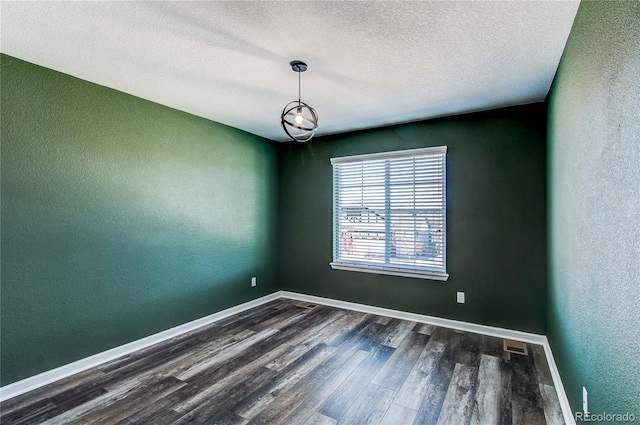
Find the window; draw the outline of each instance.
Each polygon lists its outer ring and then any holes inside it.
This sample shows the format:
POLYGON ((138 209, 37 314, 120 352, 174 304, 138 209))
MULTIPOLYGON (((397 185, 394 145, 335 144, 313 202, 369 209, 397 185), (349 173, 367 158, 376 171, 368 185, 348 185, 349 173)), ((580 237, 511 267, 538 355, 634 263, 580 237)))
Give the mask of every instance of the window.
POLYGON ((333 219, 333 239, 334 247, 332 267, 336 269, 358 271, 442 280, 447 280, 446 260, 446 147, 429 148, 336 158, 332 158, 334 206, 333 219))

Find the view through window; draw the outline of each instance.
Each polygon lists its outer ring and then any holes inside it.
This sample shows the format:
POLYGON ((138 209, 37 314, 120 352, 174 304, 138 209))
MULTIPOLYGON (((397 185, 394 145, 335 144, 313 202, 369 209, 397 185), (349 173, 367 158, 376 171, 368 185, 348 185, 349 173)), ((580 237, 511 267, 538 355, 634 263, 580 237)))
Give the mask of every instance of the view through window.
POLYGON ((446 278, 446 146, 339 158, 332 158, 334 187, 334 258, 331 264, 334 268, 360 269, 364 271, 411 275, 422 277, 446 278))

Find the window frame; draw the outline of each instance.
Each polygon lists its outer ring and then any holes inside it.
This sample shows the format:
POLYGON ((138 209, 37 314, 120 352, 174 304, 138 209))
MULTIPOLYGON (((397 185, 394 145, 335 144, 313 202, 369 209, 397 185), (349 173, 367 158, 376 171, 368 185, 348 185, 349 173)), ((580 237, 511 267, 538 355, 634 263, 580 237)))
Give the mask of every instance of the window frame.
MULTIPOLYGON (((330 265, 333 269, 417 278, 444 281, 448 279, 447 267, 446 236, 446 222, 447 210, 446 206, 447 184, 447 146, 433 147, 348 156, 331 158, 333 187, 332 185, 333 208, 332 215, 333 259, 330 265), (388 261, 384 264, 371 263, 364 261, 338 259, 340 239, 340 228, 338 207, 339 195, 336 183, 337 170, 336 165, 350 163, 360 163, 375 160, 408 159, 408 158, 429 156, 444 155, 442 182, 442 232, 444 233, 442 243, 442 270, 431 270, 409 265, 390 265, 388 262, 390 245, 385 244, 384 255, 388 261)), ((392 238, 388 234, 390 230, 391 220, 385 217, 385 240, 392 238)), ((389 183, 385 179, 385 192, 389 183)))

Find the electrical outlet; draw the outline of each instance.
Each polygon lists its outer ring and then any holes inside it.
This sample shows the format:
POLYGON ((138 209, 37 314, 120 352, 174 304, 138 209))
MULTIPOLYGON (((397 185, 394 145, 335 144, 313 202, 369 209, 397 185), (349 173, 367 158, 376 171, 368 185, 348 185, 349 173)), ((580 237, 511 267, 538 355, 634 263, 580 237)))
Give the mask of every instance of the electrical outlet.
POLYGON ((463 292, 457 292, 457 303, 464 304, 465 302, 465 293, 463 292))
POLYGON ((583 385, 583 411, 585 415, 589 413, 588 404, 588 393, 585 387, 583 385))
POLYGON ((253 287, 257 286, 257 279, 256 277, 252 277, 251 282, 251 287, 253 287))

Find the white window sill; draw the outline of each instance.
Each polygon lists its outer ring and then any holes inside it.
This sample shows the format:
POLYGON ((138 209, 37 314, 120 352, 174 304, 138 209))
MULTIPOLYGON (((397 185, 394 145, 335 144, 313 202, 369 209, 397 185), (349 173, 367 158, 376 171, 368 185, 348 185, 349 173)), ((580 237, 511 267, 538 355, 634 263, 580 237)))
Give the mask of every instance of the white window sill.
POLYGON ((412 269, 395 268, 379 266, 342 263, 333 262, 329 264, 333 269, 378 274, 391 275, 396 276, 417 278, 444 281, 448 279, 449 275, 445 273, 432 272, 412 269))

